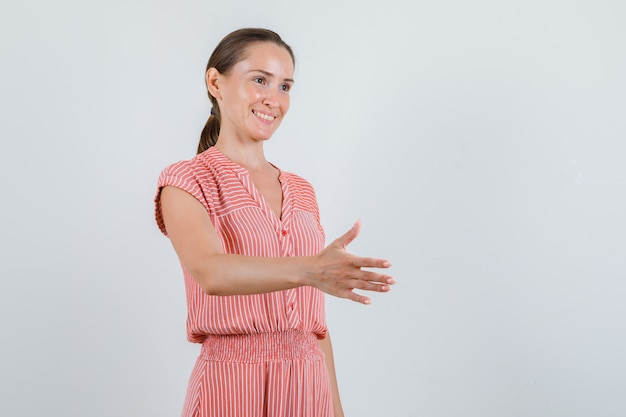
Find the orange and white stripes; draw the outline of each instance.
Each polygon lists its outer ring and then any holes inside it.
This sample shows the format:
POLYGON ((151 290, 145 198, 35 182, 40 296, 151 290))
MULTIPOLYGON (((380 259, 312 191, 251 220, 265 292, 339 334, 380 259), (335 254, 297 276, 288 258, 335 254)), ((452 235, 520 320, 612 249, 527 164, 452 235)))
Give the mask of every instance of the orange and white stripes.
POLYGON ((182 416, 187 417, 332 417, 332 401, 327 371, 323 354, 320 350, 317 339, 313 334, 292 330, 279 333, 265 333, 249 335, 210 336, 206 339, 190 380, 182 416))
MULTIPOLYGON (((188 308, 187 334, 189 341, 203 343, 202 351, 192 375, 183 416, 332 416, 328 376, 317 340, 327 334, 323 293, 311 286, 262 294, 234 296, 208 296, 183 266, 188 308)), ((156 199, 156 220, 162 232, 167 234, 159 206, 160 189, 168 185, 183 189, 195 197, 205 207, 220 238, 225 253, 269 257, 316 255, 324 246, 324 235, 313 188, 307 181, 291 173, 280 172, 279 177, 283 193, 282 216, 278 218, 254 186, 247 170, 231 161, 213 146, 189 161, 181 161, 166 168, 160 175, 156 199)))

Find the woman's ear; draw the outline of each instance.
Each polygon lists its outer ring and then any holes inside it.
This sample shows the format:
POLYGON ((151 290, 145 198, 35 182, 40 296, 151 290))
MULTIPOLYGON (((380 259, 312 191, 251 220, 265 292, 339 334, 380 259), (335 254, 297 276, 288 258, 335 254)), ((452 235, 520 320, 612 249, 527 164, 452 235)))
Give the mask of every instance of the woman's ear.
POLYGON ((220 83, 221 79, 221 75, 217 69, 212 67, 206 71, 205 78, 207 87, 209 94, 217 99, 221 98, 220 83))

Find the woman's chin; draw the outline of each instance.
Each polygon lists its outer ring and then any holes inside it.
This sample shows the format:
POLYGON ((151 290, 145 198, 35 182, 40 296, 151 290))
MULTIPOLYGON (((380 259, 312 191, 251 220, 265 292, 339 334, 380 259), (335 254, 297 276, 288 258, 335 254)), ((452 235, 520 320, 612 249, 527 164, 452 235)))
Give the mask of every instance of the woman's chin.
POLYGON ((256 135, 252 136, 252 138, 253 140, 262 142, 267 141, 270 139, 271 139, 273 132, 271 133, 260 133, 256 135))

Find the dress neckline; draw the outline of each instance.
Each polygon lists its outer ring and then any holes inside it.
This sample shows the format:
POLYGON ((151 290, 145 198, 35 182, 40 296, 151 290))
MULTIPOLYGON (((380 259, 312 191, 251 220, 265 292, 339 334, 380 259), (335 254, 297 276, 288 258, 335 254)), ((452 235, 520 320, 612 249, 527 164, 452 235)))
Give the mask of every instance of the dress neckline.
POLYGON ((209 158, 214 160, 218 164, 231 170, 237 174, 243 185, 249 193, 259 204, 268 217, 274 221, 279 225, 285 221, 290 196, 288 188, 288 182, 285 177, 283 171, 273 163, 268 161, 268 163, 278 171, 278 180, 281 188, 282 198, 280 217, 272 210, 270 204, 258 189, 253 182, 248 169, 230 159, 219 149, 212 145, 205 153, 209 158))

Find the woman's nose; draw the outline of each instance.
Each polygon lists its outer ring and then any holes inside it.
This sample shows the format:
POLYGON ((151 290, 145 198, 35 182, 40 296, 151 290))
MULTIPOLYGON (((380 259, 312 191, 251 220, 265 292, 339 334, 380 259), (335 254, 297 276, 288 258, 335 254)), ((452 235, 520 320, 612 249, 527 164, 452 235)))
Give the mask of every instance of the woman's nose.
POLYGON ((263 101, 263 103, 271 107, 276 107, 279 105, 280 99, 280 93, 277 89, 273 88, 268 88, 266 91, 266 95, 263 101))

